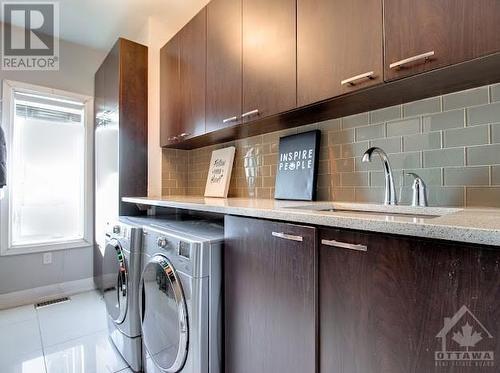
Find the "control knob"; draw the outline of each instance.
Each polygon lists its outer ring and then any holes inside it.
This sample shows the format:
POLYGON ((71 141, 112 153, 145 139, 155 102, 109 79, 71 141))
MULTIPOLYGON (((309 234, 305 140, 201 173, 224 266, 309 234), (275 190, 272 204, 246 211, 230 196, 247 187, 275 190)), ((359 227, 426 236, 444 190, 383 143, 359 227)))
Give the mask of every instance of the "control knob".
POLYGON ((121 230, 119 225, 115 225, 115 227, 114 225, 112 229, 113 233, 114 234, 119 234, 121 230))
POLYGON ((168 244, 168 240, 164 237, 160 237, 157 239, 157 243, 158 247, 159 247, 163 249, 167 248, 168 244))

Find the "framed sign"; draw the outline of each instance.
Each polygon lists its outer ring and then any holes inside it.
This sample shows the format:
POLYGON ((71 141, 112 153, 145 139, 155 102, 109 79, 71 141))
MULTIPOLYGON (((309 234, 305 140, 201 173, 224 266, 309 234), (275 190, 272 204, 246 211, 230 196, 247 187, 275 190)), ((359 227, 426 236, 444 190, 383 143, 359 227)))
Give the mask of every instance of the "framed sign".
POLYGON ((212 153, 205 191, 205 197, 219 197, 226 198, 228 193, 234 159, 235 153, 235 147, 229 147, 213 151, 212 153))
POLYGON ((321 132, 317 130, 284 137, 280 138, 277 170, 275 190, 275 199, 306 200, 314 200, 316 196, 317 173, 319 153, 320 138, 321 132))

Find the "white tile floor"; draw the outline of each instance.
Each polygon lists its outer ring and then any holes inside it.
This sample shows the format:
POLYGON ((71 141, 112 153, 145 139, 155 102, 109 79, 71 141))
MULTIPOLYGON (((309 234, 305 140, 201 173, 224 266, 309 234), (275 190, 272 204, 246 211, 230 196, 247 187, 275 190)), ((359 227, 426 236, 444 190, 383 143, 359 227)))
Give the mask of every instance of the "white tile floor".
POLYGON ((54 305, 36 310, 33 305, 0 311, 0 373, 6 373, 127 373, 132 372, 107 337, 107 330, 105 305, 100 295, 96 292, 88 292, 73 296, 70 302, 54 305))

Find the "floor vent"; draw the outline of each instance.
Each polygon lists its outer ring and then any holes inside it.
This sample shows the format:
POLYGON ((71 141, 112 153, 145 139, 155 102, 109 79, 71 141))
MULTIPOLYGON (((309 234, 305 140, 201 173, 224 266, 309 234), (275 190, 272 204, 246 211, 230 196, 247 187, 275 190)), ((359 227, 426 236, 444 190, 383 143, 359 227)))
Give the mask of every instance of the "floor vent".
POLYGON ((35 309, 37 309, 50 306, 56 304, 58 304, 67 302, 71 301, 69 297, 61 297, 63 298, 59 298, 42 302, 35 304, 35 309))

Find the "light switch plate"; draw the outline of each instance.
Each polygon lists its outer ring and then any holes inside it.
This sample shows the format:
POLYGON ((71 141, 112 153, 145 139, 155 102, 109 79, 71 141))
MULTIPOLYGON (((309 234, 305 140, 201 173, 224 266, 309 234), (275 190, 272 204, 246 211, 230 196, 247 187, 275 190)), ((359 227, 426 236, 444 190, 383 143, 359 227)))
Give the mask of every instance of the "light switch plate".
POLYGON ((50 252, 46 253, 44 253, 43 256, 43 264, 46 265, 47 265, 52 263, 52 253, 50 252))

